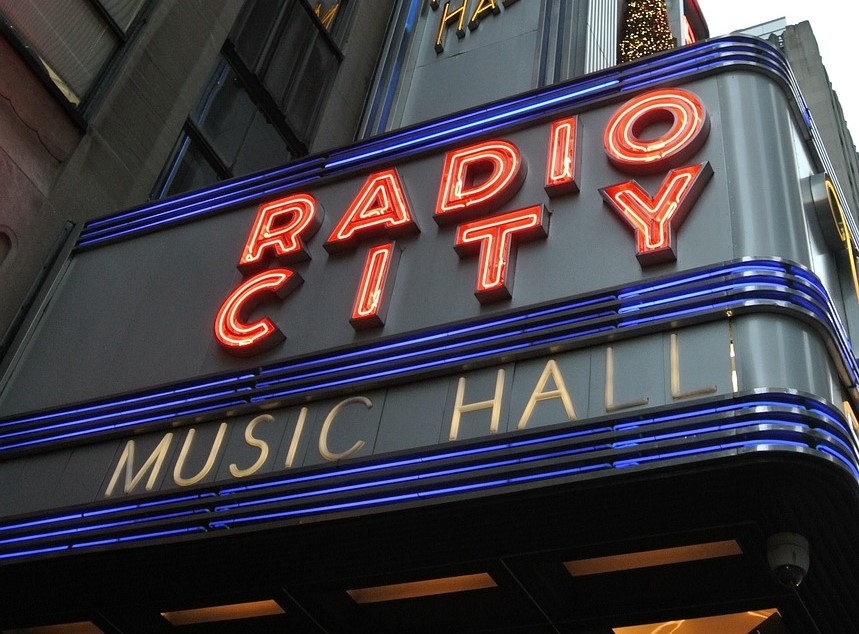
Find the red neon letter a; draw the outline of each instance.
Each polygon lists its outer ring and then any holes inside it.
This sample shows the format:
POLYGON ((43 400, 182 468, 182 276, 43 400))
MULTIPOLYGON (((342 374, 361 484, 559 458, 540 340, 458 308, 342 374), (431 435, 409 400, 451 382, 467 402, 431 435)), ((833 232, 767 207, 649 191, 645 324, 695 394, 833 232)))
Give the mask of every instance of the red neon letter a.
POLYGON ((634 232, 637 246, 637 256, 642 266, 676 259, 673 235, 683 221, 712 174, 709 162, 671 170, 653 199, 633 180, 601 189, 601 194, 609 205, 634 232))
POLYGON ((417 226, 412 216, 403 187, 394 168, 371 175, 362 187, 346 212, 332 232, 324 246, 330 252, 345 250, 360 240, 381 234, 393 236, 416 232, 417 226))

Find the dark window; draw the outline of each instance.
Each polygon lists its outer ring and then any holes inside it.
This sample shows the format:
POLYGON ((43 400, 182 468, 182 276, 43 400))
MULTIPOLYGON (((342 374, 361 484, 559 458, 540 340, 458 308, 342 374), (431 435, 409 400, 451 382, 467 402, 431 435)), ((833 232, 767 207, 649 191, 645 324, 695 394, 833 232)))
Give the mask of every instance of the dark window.
POLYGON ((306 154, 321 110, 342 56, 329 28, 342 31, 346 3, 330 1, 311 4, 304 0, 250 0, 245 4, 223 48, 221 57, 200 99, 188 118, 168 164, 163 171, 153 194, 157 198, 188 191, 217 181, 283 164, 294 157, 306 154))
POLYGON ((75 113, 85 109, 97 87, 140 22, 147 0, 0 0, 0 18, 5 33, 57 96, 75 113))
POLYGON ((213 165, 213 161, 205 156, 200 143, 193 143, 191 134, 187 129, 181 136, 172 154, 168 169, 162 176, 164 190, 162 196, 203 187, 218 180, 220 176, 213 165))
POLYGON ((300 142, 306 146, 315 128, 316 117, 342 57, 333 35, 341 34, 346 12, 346 2, 313 2, 313 8, 307 0, 249 0, 231 31, 229 42, 235 54, 234 65, 248 75, 247 80, 270 97, 275 108, 284 115, 287 123, 300 142))

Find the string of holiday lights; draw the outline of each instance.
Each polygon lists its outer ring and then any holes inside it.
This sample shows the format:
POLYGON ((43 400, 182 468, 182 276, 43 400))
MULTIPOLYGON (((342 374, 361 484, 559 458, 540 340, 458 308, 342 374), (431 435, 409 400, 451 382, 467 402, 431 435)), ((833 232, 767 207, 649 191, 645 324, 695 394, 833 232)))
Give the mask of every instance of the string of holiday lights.
POLYGON ((629 0, 626 5, 619 46, 619 63, 629 62, 650 55, 672 49, 677 46, 676 38, 672 35, 668 21, 668 11, 664 0, 629 0))

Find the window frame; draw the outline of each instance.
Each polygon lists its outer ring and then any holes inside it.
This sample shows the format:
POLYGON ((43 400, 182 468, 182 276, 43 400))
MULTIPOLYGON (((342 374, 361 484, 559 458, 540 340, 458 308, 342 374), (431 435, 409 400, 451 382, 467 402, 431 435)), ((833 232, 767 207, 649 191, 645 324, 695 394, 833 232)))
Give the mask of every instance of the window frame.
MULTIPOLYGON (((338 68, 344 57, 336 38, 346 34, 350 21, 352 3, 347 0, 340 0, 338 14, 332 25, 334 33, 328 31, 308 0, 295 0, 282 3, 272 26, 268 29, 263 42, 253 60, 252 68, 248 65, 237 48, 232 29, 221 48, 220 55, 236 76, 253 103, 282 139, 287 150, 294 158, 309 155, 309 144, 318 122, 318 114, 314 117, 308 137, 303 141, 290 124, 287 116, 265 84, 265 77, 270 67, 283 33, 289 21, 287 17, 297 3, 301 6, 336 61, 338 68)), ((151 191, 150 200, 162 199, 182 192, 169 193, 179 163, 184 155, 182 148, 185 143, 190 143, 203 157, 216 175, 218 183, 241 175, 233 174, 232 167, 226 164, 204 132, 194 119, 192 110, 186 118, 179 136, 169 156, 151 191)), ((330 89, 330 82, 325 91, 326 96, 330 89)))
POLYGON ((0 16, 0 32, 40 80, 48 91, 57 101, 80 130, 86 130, 89 122, 112 84, 129 52, 132 44, 151 14, 157 0, 144 0, 127 30, 123 30, 99 0, 79 0, 90 6, 99 16, 117 39, 117 48, 100 68, 92 84, 77 105, 70 101, 51 77, 38 55, 14 24, 0 16))

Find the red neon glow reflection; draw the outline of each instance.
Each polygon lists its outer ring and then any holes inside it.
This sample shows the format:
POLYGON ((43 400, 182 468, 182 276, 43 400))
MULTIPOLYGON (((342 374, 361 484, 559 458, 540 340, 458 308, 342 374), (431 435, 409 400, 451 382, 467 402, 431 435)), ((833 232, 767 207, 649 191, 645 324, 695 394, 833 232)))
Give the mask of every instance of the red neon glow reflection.
POLYGON ((271 293, 282 299, 302 282, 301 277, 288 269, 272 269, 260 273, 247 279, 230 294, 219 309, 215 322, 214 333, 217 340, 231 353, 239 355, 253 354, 272 347, 285 339, 282 333, 269 319, 264 317, 255 322, 245 323, 246 315, 263 301, 271 293))
POLYGON ((349 247, 357 240, 380 234, 397 235, 417 231, 417 226, 414 220, 402 185, 396 171, 392 168, 370 175, 324 245, 329 251, 343 250, 349 247))
POLYGON ((321 214, 317 213, 317 202, 310 194, 299 193, 273 202, 260 207, 238 265, 243 272, 251 272, 263 266, 271 254, 283 262, 310 259, 302 240, 313 236, 321 224, 321 214))
POLYGON ((611 162, 621 169, 632 171, 657 171, 664 169, 666 162, 678 164, 696 152, 707 137, 709 130, 709 122, 703 106, 698 97, 687 91, 674 88, 666 88, 645 93, 634 98, 623 105, 612 117, 607 125, 604 137, 604 148, 611 162), (645 129, 658 122, 669 122, 669 129, 657 138, 648 140, 641 136, 645 129))
POLYGON ((478 276, 475 293, 481 304, 511 298, 512 281, 515 258, 513 243, 531 239, 544 238, 548 235, 548 214, 542 205, 534 206, 463 224, 458 227, 455 244, 455 251, 463 258, 479 250, 478 276))
POLYGON ((545 189, 550 196, 579 190, 577 181, 576 148, 577 116, 553 122, 551 126, 545 189))
POLYGON ((686 45, 694 43, 697 41, 694 32, 690 23, 687 16, 684 15, 682 19, 683 29, 683 44, 686 45))
POLYGON ((357 329, 383 325, 384 317, 382 310, 386 281, 392 269, 394 250, 394 243, 387 243, 370 249, 363 270, 350 322, 357 329))
POLYGON ((679 227, 713 172, 708 162, 675 169, 670 171, 656 195, 651 198, 634 180, 601 189, 600 192, 611 207, 632 229, 635 235, 639 262, 643 265, 676 259, 673 242, 673 232, 679 227))
POLYGON ((444 222, 462 217, 463 212, 477 212, 495 209, 511 198, 524 181, 526 169, 518 148, 508 141, 494 140, 447 152, 435 215, 437 222, 444 222))

